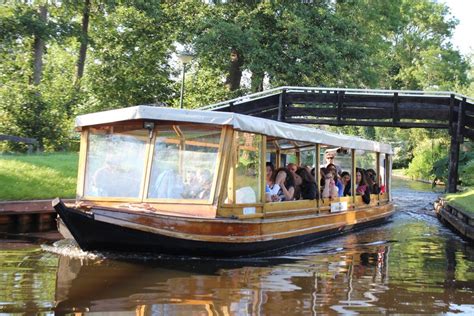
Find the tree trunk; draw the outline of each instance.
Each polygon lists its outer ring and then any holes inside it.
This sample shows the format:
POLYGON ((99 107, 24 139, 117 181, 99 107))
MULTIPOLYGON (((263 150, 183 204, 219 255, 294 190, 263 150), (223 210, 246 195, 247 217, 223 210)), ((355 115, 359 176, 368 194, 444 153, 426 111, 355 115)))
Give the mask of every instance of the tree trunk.
POLYGON ((85 0, 83 11, 82 20, 82 30, 80 40, 81 43, 79 51, 79 55, 77 65, 77 69, 76 84, 79 88, 81 78, 83 77, 86 57, 88 42, 88 31, 90 11, 90 0, 85 0))
POLYGON ((252 72, 251 81, 251 91, 254 92, 259 92, 263 91, 263 85, 264 77, 264 73, 256 72, 252 72))
POLYGON ((226 79, 225 85, 230 91, 234 91, 240 89, 240 85, 242 74, 241 66, 243 65, 243 59, 239 52, 235 49, 232 49, 230 56, 230 64, 229 73, 226 79))
MULTIPOLYGON (((40 84, 42 76, 43 62, 42 58, 43 58, 45 47, 45 42, 43 38, 43 34, 35 34, 33 48, 34 49, 33 54, 33 74, 32 83, 36 86, 40 84)), ((44 4, 39 7, 39 16, 42 22, 46 25, 47 19, 47 8, 44 4)))

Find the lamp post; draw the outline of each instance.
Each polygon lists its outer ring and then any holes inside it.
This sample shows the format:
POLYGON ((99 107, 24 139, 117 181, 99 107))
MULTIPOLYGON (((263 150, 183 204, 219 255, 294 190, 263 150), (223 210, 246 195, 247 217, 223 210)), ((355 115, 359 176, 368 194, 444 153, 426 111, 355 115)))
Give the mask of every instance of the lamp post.
POLYGON ((193 57, 193 56, 191 53, 187 52, 183 51, 185 52, 180 52, 178 55, 178 57, 182 64, 183 65, 182 70, 182 80, 181 84, 180 101, 180 108, 183 109, 183 104, 184 88, 185 78, 186 64, 187 64, 192 61, 193 57))

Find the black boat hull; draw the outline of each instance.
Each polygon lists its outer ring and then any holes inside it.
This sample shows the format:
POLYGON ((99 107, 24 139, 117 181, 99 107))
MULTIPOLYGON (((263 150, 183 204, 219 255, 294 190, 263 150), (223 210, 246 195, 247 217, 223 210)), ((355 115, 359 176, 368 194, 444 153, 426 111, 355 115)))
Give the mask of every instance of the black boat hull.
POLYGON ((288 248, 297 246, 320 239, 331 237, 347 232, 366 227, 380 224, 387 220, 390 216, 371 221, 324 231, 295 237, 255 242, 239 243, 199 241, 171 237, 159 234, 130 228, 95 220, 94 215, 66 207, 62 202, 55 203, 54 207, 63 223, 82 249, 88 251, 146 252, 148 253, 165 254, 184 256, 217 257, 233 257, 252 256, 266 252, 280 252, 288 248))

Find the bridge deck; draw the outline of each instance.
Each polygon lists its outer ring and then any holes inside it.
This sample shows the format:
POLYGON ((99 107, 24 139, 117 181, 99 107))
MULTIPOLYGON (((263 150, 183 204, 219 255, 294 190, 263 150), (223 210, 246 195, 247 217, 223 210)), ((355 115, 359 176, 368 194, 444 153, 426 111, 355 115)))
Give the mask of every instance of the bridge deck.
POLYGON ((250 115, 297 124, 323 124, 341 126, 347 125, 410 128, 435 128, 448 130, 451 137, 449 168, 448 192, 456 192, 458 181, 458 165, 460 145, 466 137, 474 140, 474 99, 469 97, 451 92, 423 91, 391 90, 371 90, 359 89, 296 87, 284 86, 207 106, 200 109, 232 112, 250 115))

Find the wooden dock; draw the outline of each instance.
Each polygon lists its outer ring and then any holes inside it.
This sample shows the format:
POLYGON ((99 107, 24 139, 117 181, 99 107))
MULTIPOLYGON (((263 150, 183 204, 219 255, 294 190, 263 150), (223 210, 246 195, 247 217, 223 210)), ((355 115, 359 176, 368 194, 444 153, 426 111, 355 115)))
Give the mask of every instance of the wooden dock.
MULTIPOLYGON (((57 215, 51 204, 52 199, 50 200, 13 201, 4 201, 0 202, 0 232, 13 231, 25 232, 32 231, 43 231, 53 229, 55 228, 56 218, 57 215)), ((73 203, 75 200, 66 200, 67 203, 73 203)))
POLYGON ((448 204, 448 202, 442 198, 434 203, 434 208, 437 215, 441 222, 446 223, 451 227, 459 234, 473 242, 474 242, 474 215, 468 212, 454 207, 448 204))

